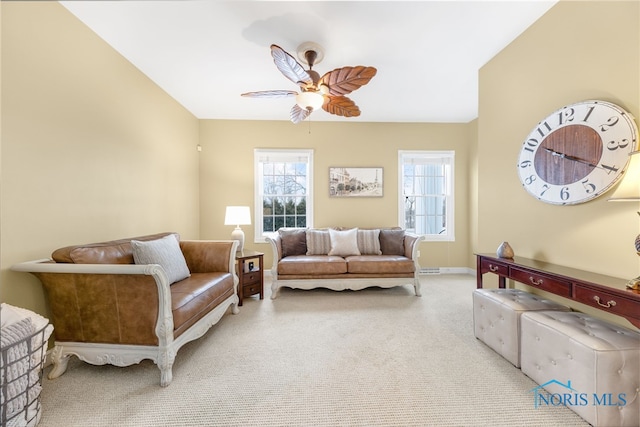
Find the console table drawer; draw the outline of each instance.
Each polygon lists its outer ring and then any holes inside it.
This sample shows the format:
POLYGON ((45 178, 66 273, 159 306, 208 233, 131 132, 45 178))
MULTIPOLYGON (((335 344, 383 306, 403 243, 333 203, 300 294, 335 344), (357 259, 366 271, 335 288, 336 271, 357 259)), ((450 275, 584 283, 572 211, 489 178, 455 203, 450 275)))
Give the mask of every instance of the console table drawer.
POLYGON ((481 269, 482 273, 490 272, 499 275, 504 276, 508 276, 509 266, 505 263, 496 262, 495 260, 483 259, 481 262, 481 269))
POLYGON ((637 313, 640 318, 640 304, 622 297, 611 294, 607 292, 593 289, 576 284, 575 287, 574 299, 577 301, 593 307, 597 308, 616 314, 628 315, 630 313, 637 313))
POLYGON ((534 287, 543 290, 565 297, 570 298, 571 296, 571 283, 567 281, 563 281, 558 279, 515 267, 512 267, 510 273, 510 278, 517 281, 534 287))

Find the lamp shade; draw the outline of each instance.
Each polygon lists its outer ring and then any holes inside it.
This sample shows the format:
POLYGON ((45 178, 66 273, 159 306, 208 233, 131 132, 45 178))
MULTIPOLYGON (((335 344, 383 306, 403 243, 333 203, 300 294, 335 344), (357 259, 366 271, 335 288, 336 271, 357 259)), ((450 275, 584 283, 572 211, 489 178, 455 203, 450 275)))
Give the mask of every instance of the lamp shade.
POLYGON ((296 97, 296 103, 303 109, 310 109, 314 111, 322 107, 324 101, 324 97, 320 93, 311 91, 299 93, 296 97))
POLYGON ((611 197, 607 201, 640 201, 640 151, 635 151, 630 154, 630 161, 627 170, 623 176, 622 181, 613 193, 611 197))
POLYGON ((226 206, 225 225, 247 225, 251 224, 251 220, 250 209, 248 206, 226 206))

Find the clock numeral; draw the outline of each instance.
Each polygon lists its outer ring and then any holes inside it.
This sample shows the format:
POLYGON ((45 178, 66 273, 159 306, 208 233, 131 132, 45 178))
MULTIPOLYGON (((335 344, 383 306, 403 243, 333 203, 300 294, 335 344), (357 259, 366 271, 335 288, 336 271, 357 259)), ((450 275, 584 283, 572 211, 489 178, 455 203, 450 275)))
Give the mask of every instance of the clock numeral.
POLYGON ((558 119, 559 125, 561 125, 565 122, 572 122, 574 118, 575 111, 574 108, 569 108, 567 109, 562 111, 558 113, 558 119))
POLYGON ((614 166, 604 165, 606 164, 601 164, 600 167, 605 170, 607 174, 610 174, 612 172, 618 172, 619 168, 614 166))
POLYGON ((550 125, 549 125, 547 121, 545 121, 540 124, 542 125, 538 127, 537 130, 541 137, 545 137, 547 133, 551 131, 552 129, 550 125), (547 130, 543 129, 543 125, 545 129, 547 130))
POLYGON ((570 198, 569 187, 563 187, 560 191, 560 196, 561 200, 565 201, 569 199, 570 198))
POLYGON ((535 148, 538 146, 539 142, 537 139, 531 138, 525 142, 525 145, 523 149, 532 153, 535 153, 535 148))
POLYGON ((542 188, 542 190, 539 195, 541 197, 551 188, 546 184, 544 184, 542 188))
POLYGON ((595 192, 596 188, 595 184, 588 182, 588 179, 581 181, 585 189, 585 192, 588 194, 595 192))
POLYGON ((607 149, 611 151, 614 151, 618 149, 623 149, 629 146, 629 140, 625 138, 620 141, 609 141, 606 145, 607 149))
POLYGON ((520 161, 519 167, 524 168, 531 167, 532 165, 532 161, 530 160, 525 160, 521 162, 520 161))
POLYGON ((525 183, 526 185, 530 185, 536 180, 536 176, 535 175, 531 175, 525 179, 525 183))
POLYGON ((593 106, 588 107, 588 111, 583 120, 585 122, 587 122, 589 117, 592 113, 595 108, 595 106, 591 105, 593 106))
POLYGON ((606 123, 600 125, 600 131, 605 132, 615 125, 619 122, 619 117, 615 116, 613 116, 608 119, 606 123))

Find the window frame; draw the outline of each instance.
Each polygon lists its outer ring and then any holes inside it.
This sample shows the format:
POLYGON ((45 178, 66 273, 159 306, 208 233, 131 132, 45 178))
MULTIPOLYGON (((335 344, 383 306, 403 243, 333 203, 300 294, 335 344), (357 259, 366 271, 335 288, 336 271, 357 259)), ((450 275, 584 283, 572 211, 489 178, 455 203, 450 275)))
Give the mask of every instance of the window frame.
POLYGON ((263 217, 264 183, 263 164, 266 163, 263 159, 269 157, 280 159, 285 162, 291 162, 305 160, 307 164, 306 189, 306 227, 309 228, 313 227, 313 159, 314 149, 254 149, 254 243, 267 243, 263 226, 263 217))
POLYGON ((442 234, 424 234, 425 241, 455 241, 455 151, 451 150, 398 150, 398 225, 406 229, 405 214, 404 171, 404 166, 409 159, 436 160, 440 163, 444 160, 449 168, 448 174, 445 174, 445 194, 444 194, 446 206, 446 233, 442 234))

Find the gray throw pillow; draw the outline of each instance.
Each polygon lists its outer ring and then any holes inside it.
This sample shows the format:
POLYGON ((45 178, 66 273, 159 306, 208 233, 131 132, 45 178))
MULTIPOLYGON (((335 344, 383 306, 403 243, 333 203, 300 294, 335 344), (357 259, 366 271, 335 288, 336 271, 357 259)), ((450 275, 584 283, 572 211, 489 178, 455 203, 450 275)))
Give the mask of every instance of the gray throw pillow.
POLYGON ((158 264, 165 270, 170 284, 184 279, 190 276, 190 272, 183 254, 179 246, 178 238, 174 233, 159 239, 147 241, 143 241, 131 240, 132 249, 134 260, 136 264, 158 264))
POLYGON ((383 255, 404 255, 404 237, 405 231, 402 229, 398 229, 388 230, 382 229, 380 232, 380 244, 381 250, 383 255))
POLYGON ((282 257, 301 255, 306 255, 307 250, 306 233, 306 229, 280 229, 278 232, 281 238, 282 252, 282 257))

